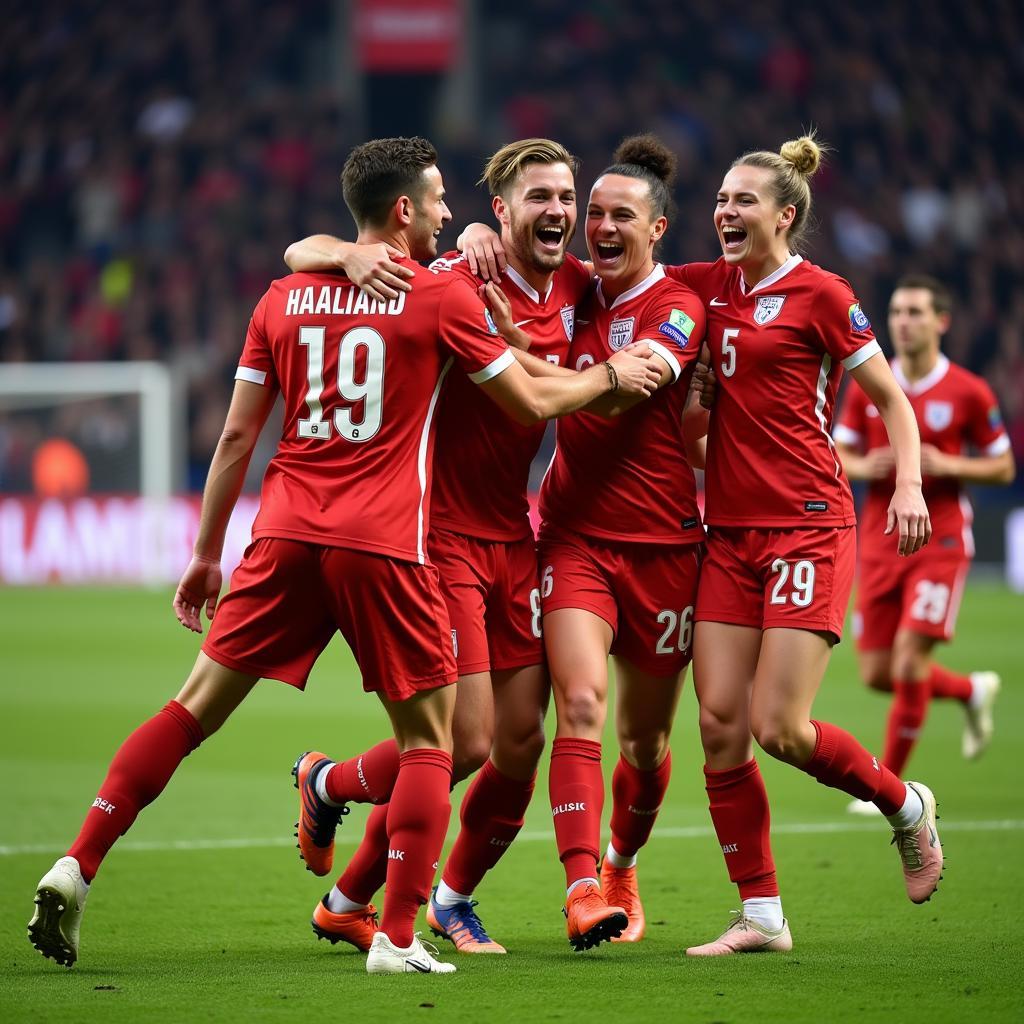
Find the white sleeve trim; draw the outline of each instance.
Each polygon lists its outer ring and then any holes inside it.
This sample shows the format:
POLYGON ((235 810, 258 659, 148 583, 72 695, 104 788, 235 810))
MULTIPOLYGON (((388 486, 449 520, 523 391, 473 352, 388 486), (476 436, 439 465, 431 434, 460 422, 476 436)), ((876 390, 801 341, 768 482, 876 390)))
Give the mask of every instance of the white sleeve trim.
POLYGON ((267 377, 267 372, 254 369, 249 367, 239 366, 236 371, 235 379, 249 382, 260 385, 265 385, 267 377))
POLYGON ((677 381, 681 375, 682 369, 678 360, 674 354, 664 345, 657 341, 648 339, 640 339, 647 344, 654 353, 660 356, 665 360, 673 374, 673 381, 677 381))
POLYGON ((1011 445, 1010 439, 1008 435, 1004 433, 984 449, 985 456, 998 456, 1010 449, 1011 445))
POLYGON ((516 360, 510 348, 506 348, 504 352, 489 364, 476 372, 469 374, 470 380, 477 384, 483 383, 497 376, 516 360))
POLYGON ((860 365, 874 355, 881 352, 881 348, 879 344, 876 340, 872 340, 842 361, 843 366, 847 371, 852 370, 860 365))
POLYGON ((849 427, 842 424, 836 424, 833 430, 833 438, 835 442, 850 446, 855 446, 860 444, 862 440, 862 435, 858 432, 849 427))

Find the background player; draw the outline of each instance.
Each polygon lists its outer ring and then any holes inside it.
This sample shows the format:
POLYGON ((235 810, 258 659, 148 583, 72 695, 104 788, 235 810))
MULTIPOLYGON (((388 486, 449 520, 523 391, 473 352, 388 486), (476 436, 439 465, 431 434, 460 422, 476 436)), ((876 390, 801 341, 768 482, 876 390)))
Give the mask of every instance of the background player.
MULTIPOLYGON (((570 358, 578 369, 640 339, 648 344, 662 363, 661 389, 651 400, 608 419, 589 408, 560 421, 557 450, 541 491, 541 588, 545 640, 557 711, 557 731, 552 750, 550 794, 557 844, 567 883, 565 911, 569 941, 579 951, 611 938, 638 942, 646 928, 636 875, 637 854, 648 840, 671 776, 669 736, 690 653, 693 611, 704 534, 697 505, 694 478, 684 450, 682 416, 692 369, 703 337, 704 311, 695 293, 667 278, 653 251, 667 228, 674 156, 652 135, 626 139, 591 190, 586 217, 587 244, 598 279, 581 312, 570 358), (598 872, 604 788, 601 741, 607 709, 609 653, 614 657, 616 676, 616 729, 621 753, 612 779, 611 841, 598 872)), ((532 373, 558 373, 539 360, 528 360, 532 373)))
MULTIPOLYGON (((429 925, 463 952, 505 952, 486 934, 471 897, 486 871, 498 862, 522 826, 544 744, 543 723, 549 690, 541 643, 536 548, 530 523, 527 491, 530 466, 543 437, 544 425, 520 426, 480 394, 467 378, 449 379, 439 401, 428 554, 438 571, 455 638, 459 678, 454 723, 455 782, 484 766, 463 799, 460 831, 428 910, 429 925)), ((590 272, 566 250, 576 228, 575 158, 555 141, 526 138, 501 147, 483 169, 508 260, 503 279, 513 322, 526 327, 532 353, 556 365, 564 365, 573 333, 574 307, 590 286, 590 272)), ((319 936, 365 946, 373 939, 369 901, 382 883, 386 861, 385 808, 375 808, 368 819, 364 842, 341 878, 314 911, 313 926, 319 936)), ((284 258, 294 270, 344 266, 369 289, 389 289, 394 296, 407 287, 400 262, 386 270, 387 252, 321 235, 291 245, 284 258)), ((463 277, 474 289, 480 284, 459 252, 448 252, 431 266, 437 271, 463 277)), ((327 778, 325 795, 340 803, 327 778)))
MULTIPOLYGON (((503 408, 526 423, 571 410, 612 389, 616 371, 601 366, 565 381, 535 381, 525 374, 491 328, 474 290, 459 279, 416 270, 417 295, 372 304, 349 283, 328 275, 298 275, 275 282, 253 312, 226 424, 208 475, 194 558, 180 581, 173 603, 179 622, 198 632, 202 606, 214 623, 178 699, 136 730, 120 747, 75 843, 39 883, 29 936, 40 952, 70 966, 78 956, 79 928, 89 885, 108 849, 164 787, 183 758, 221 725, 263 675, 301 687, 320 652, 339 628, 355 652, 366 690, 378 691, 391 720, 401 756, 387 821, 389 848, 387 906, 366 966, 370 972, 451 972, 455 967, 434 961, 411 932, 416 911, 426 898, 448 822, 455 667, 447 615, 424 550, 433 412, 438 391, 454 357, 503 408), (217 605, 221 581, 219 562, 226 527, 255 444, 279 389, 286 407, 282 439, 266 474, 252 544, 232 578, 232 591, 217 605)), ((433 257, 439 232, 450 219, 434 148, 423 139, 390 139, 354 149, 343 172, 344 195, 364 240, 386 242, 410 256, 433 257)), ((619 353, 622 384, 645 394, 649 370, 644 361, 619 353)))
POLYGON ((719 940, 686 950, 691 955, 718 955, 761 949, 789 949, 793 943, 782 910, 769 841, 769 806, 750 743, 751 732, 764 750, 828 785, 876 802, 892 823, 910 898, 920 903, 933 893, 942 868, 932 793, 919 784, 904 784, 839 727, 811 719, 811 709, 834 644, 840 639, 854 568, 854 504, 826 430, 843 366, 872 397, 891 439, 897 470, 896 490, 888 507, 886 533, 899 529, 898 553, 911 554, 927 542, 931 528, 921 492, 919 440, 911 409, 883 359, 868 322, 846 282, 804 260, 797 252, 812 202, 808 180, 820 163, 820 149, 809 137, 784 144, 779 153, 751 152, 738 158, 723 179, 713 217, 724 256, 713 264, 693 264, 668 271, 698 291, 708 311, 708 341, 718 385, 707 442, 706 517, 710 530, 697 603, 694 666, 711 815, 731 879, 738 884, 744 907, 719 940))
MULTIPOLYGON (((951 322, 951 294, 937 279, 922 275, 909 275, 898 283, 889 303, 889 331, 896 356, 891 368, 915 413, 922 440, 923 490, 933 524, 933 541, 916 559, 897 560, 882 535, 895 461, 876 408, 859 388, 850 388, 833 434, 847 476, 868 482, 867 496, 860 513, 857 603, 857 645, 862 678, 870 688, 894 694, 888 719, 883 763, 896 774, 901 774, 917 741, 931 698, 950 698, 962 702, 966 718, 962 753, 969 759, 980 755, 992 736, 992 708, 999 688, 999 677, 993 672, 954 673, 931 660, 935 644, 952 638, 973 551, 970 508, 962 484, 1009 484, 1015 476, 1014 458, 993 393, 982 379, 950 362, 940 351, 940 343, 951 322), (981 454, 964 454, 969 446, 981 454)), ((876 813, 875 804, 854 800, 850 811, 876 813)))

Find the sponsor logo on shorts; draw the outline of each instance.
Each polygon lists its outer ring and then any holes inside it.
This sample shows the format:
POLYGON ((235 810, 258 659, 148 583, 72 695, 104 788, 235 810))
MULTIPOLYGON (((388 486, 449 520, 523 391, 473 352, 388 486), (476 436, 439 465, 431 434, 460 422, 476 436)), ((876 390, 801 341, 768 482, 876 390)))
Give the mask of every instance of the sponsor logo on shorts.
POLYGON ((859 333, 864 333, 871 330, 871 324, 868 318, 861 308, 858 302, 849 306, 848 312, 850 324, 853 331, 859 333))
POLYGON ((100 809, 109 815, 116 809, 116 805, 99 796, 93 802, 92 807, 100 809))
POLYGON ((828 503, 821 501, 807 501, 804 506, 806 512, 828 512, 828 503))
POLYGON ((572 812, 581 812, 586 810, 586 803, 581 801, 579 802, 571 802, 557 805, 552 807, 552 815, 556 816, 560 814, 572 812))
POLYGON ((778 317, 786 299, 786 295, 766 295, 758 297, 753 316, 754 322, 759 325, 765 325, 778 317))

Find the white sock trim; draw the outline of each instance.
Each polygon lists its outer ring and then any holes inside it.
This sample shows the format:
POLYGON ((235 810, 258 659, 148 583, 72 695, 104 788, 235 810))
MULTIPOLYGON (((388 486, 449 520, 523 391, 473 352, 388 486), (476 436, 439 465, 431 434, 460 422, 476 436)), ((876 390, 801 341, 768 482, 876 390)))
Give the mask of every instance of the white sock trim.
POLYGON ((332 913, 339 914, 348 913, 366 909, 367 904, 360 903, 350 900, 336 885, 330 892, 327 897, 327 907, 332 913))
POLYGON ((906 785, 906 795, 904 803, 900 810, 895 814, 886 818, 894 829, 906 829, 916 824, 921 817, 924 809, 923 803, 920 797, 912 787, 906 785))
POLYGON ((439 906, 446 908, 453 906, 459 903, 467 903, 471 901, 472 897, 472 893, 466 894, 459 893, 452 889, 442 881, 438 884, 434 898, 434 902, 439 906))
POLYGON ((743 912, 745 916, 768 931, 779 931, 783 927, 784 919, 782 909, 781 896, 752 898, 743 900, 743 912))
POLYGON ((332 807, 344 806, 344 803, 339 803, 329 797, 326 787, 326 783, 327 775, 335 765, 334 761, 327 766, 321 769, 317 775, 314 787, 316 793, 320 800, 332 807))
POLYGON ((614 868, 623 869, 634 867, 637 863, 638 855, 626 856, 618 852, 611 841, 609 843, 606 850, 605 858, 614 868))

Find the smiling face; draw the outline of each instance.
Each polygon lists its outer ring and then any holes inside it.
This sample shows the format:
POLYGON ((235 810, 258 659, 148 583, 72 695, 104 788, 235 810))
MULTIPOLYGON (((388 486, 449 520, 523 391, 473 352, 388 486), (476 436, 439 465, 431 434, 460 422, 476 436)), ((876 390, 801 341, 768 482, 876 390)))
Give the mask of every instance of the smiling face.
POLYGON ((420 196, 413 201, 413 218, 408 234, 411 257, 419 262, 434 259, 438 251, 438 238, 442 229, 453 218, 444 200, 445 191, 441 174, 436 165, 424 169, 422 173, 423 184, 420 196))
POLYGON ((714 223, 725 260, 729 264, 757 270, 773 263, 779 267, 789 257, 788 232, 796 212, 795 206, 780 207, 773 196, 772 173, 768 168, 740 165, 729 170, 723 181, 716 200, 714 223))
POLYGON ((494 209, 501 226, 502 241, 507 251, 523 265, 542 273, 550 273, 558 269, 564 261, 568 245, 575 231, 577 216, 576 194, 573 173, 565 163, 542 164, 530 163, 525 166, 517 182, 508 191, 508 195, 494 197, 494 209))
POLYGON ((612 298, 642 281, 654 268, 653 247, 667 229, 667 219, 663 216, 652 219, 648 184, 643 180, 616 174, 606 174, 597 180, 592 189, 588 205, 586 224, 587 245, 596 273, 600 277, 604 294, 612 298))

